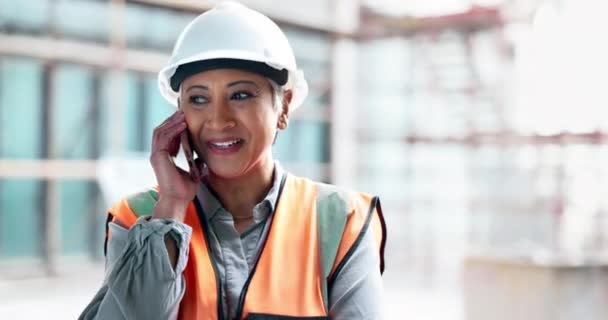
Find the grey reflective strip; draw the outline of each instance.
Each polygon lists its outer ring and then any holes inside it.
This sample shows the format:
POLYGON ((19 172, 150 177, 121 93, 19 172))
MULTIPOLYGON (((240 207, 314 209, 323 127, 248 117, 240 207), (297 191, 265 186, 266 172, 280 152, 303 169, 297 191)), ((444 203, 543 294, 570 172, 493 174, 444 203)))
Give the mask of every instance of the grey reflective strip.
POLYGON ((137 217, 152 215, 153 211, 155 205, 158 200, 158 192, 153 189, 138 193, 132 196, 127 199, 129 206, 133 212, 137 217))
POLYGON ((321 289, 326 310, 329 314, 328 279, 334 264, 347 219, 348 212, 347 203, 348 195, 343 192, 334 186, 323 184, 318 184, 317 211, 317 221, 320 251, 321 265, 323 276, 323 280, 321 283, 321 289))

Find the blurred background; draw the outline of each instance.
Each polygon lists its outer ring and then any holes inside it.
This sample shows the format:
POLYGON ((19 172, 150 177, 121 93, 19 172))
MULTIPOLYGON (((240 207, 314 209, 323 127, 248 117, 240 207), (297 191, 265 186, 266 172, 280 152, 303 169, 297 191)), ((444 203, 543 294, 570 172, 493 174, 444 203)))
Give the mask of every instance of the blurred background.
MULTIPOLYGON (((608 160, 608 39, 602 33, 608 29, 607 0, 321 0, 295 1, 248 0, 242 2, 270 16, 285 30, 312 90, 303 107, 293 114, 289 129, 279 136, 274 152, 283 165, 296 174, 381 195, 389 232, 385 281, 386 319, 608 319, 608 310, 608 160)), ((104 211, 120 197, 155 183, 147 160, 153 128, 172 113, 172 108, 159 96, 155 74, 163 66, 182 27, 218 1, 188 0, 0 0, 0 319, 74 319, 98 290, 103 277, 104 211)))

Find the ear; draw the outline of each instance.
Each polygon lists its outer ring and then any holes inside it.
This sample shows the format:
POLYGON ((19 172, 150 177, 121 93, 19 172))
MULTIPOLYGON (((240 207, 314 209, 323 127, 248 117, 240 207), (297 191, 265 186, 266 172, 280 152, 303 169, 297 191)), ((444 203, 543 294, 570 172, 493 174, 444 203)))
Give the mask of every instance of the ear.
POLYGON ((289 117, 290 104, 293 96, 292 91, 293 90, 286 90, 283 95, 283 98, 281 102, 282 102, 277 125, 277 129, 284 130, 288 127, 289 117))

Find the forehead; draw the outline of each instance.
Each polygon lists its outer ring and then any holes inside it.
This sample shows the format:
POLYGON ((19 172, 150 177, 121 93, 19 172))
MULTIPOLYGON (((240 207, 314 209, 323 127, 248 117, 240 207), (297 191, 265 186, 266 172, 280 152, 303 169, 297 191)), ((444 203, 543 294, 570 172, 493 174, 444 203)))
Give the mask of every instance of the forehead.
POLYGON ((264 85, 268 82, 263 76, 252 72, 236 69, 215 69, 193 74, 184 80, 183 85, 186 88, 193 85, 227 85, 235 81, 240 81, 244 80, 252 82, 260 87, 264 85))

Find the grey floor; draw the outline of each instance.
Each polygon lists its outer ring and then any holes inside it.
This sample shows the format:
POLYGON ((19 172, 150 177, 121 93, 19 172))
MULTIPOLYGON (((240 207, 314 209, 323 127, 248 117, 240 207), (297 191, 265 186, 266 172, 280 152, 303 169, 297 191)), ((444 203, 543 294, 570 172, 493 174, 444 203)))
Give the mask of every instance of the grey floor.
MULTIPOLYGON (((102 280, 104 267, 100 264, 83 263, 73 267, 70 273, 51 278, 41 276, 35 277, 28 276, 21 279, 17 276, 0 278, 0 319, 75 319, 97 290, 102 280)), ((402 284, 404 279, 396 273, 385 275, 385 319, 392 319, 458 320, 462 320, 462 308, 457 294, 435 290, 406 288, 402 284)))

